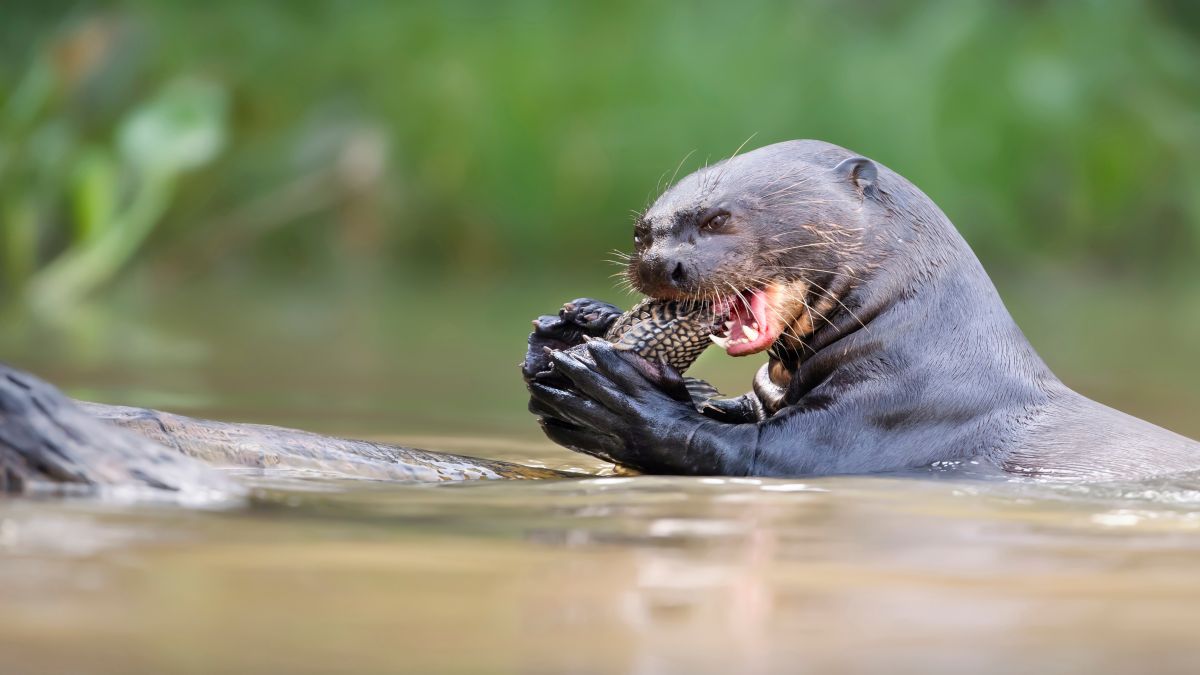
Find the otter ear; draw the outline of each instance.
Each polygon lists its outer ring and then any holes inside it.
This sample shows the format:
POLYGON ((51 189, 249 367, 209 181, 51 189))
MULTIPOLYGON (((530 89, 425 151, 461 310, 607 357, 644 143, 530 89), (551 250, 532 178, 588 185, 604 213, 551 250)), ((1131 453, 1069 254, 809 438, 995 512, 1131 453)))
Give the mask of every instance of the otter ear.
POLYGON ((864 193, 876 183, 878 171, 874 162, 864 157, 859 156, 844 160, 834 168, 834 173, 844 181, 851 183, 860 191, 864 193))

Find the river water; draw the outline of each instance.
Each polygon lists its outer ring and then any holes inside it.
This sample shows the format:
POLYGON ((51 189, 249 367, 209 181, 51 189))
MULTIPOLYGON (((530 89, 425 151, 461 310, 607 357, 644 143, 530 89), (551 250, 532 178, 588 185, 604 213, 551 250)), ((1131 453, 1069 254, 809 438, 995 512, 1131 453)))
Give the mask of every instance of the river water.
MULTIPOLYGON (((581 480, 414 485, 325 480, 284 473, 234 472, 255 490, 250 502, 203 508, 74 500, 0 500, 0 670, 6 673, 415 672, 608 673, 723 672, 1197 672, 1200 659, 1200 476, 1128 485, 1078 486, 923 477, 846 477, 803 480, 695 479, 604 475, 607 467, 540 440, 525 412, 515 369, 523 323, 483 313, 501 339, 469 344, 436 332, 412 335, 413 308, 379 313, 303 299, 279 302, 230 331, 224 301, 172 303, 188 312, 105 313, 74 325, 8 335, 4 357, 84 398, 166 408, 189 414, 275 423, 597 473, 581 480)), ((730 392, 746 376, 710 359, 701 368, 730 392)), ((1164 421, 1194 436, 1194 420, 1184 415, 1164 421)))

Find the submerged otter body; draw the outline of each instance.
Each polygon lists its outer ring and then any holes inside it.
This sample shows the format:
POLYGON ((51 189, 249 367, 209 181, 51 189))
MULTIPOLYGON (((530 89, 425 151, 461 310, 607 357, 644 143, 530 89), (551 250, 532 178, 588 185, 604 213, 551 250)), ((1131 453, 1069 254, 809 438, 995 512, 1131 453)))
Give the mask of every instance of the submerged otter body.
POLYGON ((762 148, 690 175, 664 193, 637 223, 629 277, 638 288, 652 297, 709 300, 731 306, 727 334, 715 340, 734 356, 770 351, 753 391, 714 414, 702 414, 666 393, 613 349, 597 342, 588 345, 594 365, 565 351, 554 354, 554 370, 571 380, 568 386, 530 376, 531 406, 551 440, 652 473, 790 476, 901 471, 934 465, 971 465, 1016 474, 1091 480, 1137 477, 1200 469, 1200 444, 1085 398, 1057 379, 1016 326, 979 261, 947 217, 927 196, 894 171, 842 148, 818 141, 792 141, 762 148))

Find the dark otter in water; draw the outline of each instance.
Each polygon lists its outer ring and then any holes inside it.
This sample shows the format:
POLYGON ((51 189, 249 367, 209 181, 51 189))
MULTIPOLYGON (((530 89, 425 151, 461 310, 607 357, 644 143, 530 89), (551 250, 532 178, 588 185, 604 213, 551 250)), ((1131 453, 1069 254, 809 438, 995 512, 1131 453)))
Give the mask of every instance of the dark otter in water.
MULTIPOLYGON (((407 481, 449 481, 483 479, 532 479, 577 477, 581 474, 381 443, 328 437, 298 430, 255 424, 237 424, 196 419, 154 410, 72 401, 42 380, 0 364, 0 493, 107 494, 162 496, 170 494, 189 502, 243 495, 243 489, 205 464, 299 471, 309 475, 407 481)), ((582 303, 571 308, 570 319, 592 330, 603 323, 606 336, 616 347, 648 359, 648 375, 663 376, 652 364, 662 360, 684 370, 703 351, 715 326, 715 317, 705 304, 648 300, 628 312, 582 303)), ((536 371, 546 367, 548 357, 539 348, 526 365, 536 371)), ((715 389, 690 385, 702 403, 716 395, 715 389)), ((558 340, 538 344, 558 348, 569 346, 558 340)), ((568 334, 577 342, 580 333, 568 334)), ((569 336, 559 329, 557 337, 569 336)))
POLYGON ((189 502, 236 497, 246 492, 240 485, 213 469, 211 465, 297 471, 300 475, 406 481, 445 481, 517 478, 561 478, 577 474, 493 460, 442 453, 383 443, 336 438, 268 425, 226 423, 191 418, 155 410, 72 401, 43 380, 0 364, 0 493, 66 494, 180 499, 189 502))
MULTIPOLYGON (((532 398, 530 405, 549 437, 562 445, 652 473, 787 476, 900 471, 930 466, 974 464, 1014 474, 1097 480, 1145 476, 1200 468, 1200 444, 1090 400, 1068 388, 1053 375, 1012 320, 976 256, 938 207, 906 179, 873 161, 822 141, 793 141, 768 146, 696 172, 668 189, 636 223, 628 275, 635 286, 649 296, 681 300, 702 299, 728 308, 727 334, 714 338, 731 356, 770 352, 752 393, 704 413, 658 386, 658 381, 606 343, 588 343, 589 360, 572 350, 553 353, 553 373, 525 373, 532 398)), ((546 335, 598 330, 567 317, 541 331, 546 335)))

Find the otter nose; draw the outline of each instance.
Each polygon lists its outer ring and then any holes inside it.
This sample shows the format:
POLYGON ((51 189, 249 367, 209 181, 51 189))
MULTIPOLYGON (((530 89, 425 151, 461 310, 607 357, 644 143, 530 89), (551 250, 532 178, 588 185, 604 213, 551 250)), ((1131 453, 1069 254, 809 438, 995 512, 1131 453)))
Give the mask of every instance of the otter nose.
POLYGON ((681 261, 675 261, 675 263, 670 274, 670 279, 672 284, 678 286, 686 282, 687 278, 687 272, 681 261))
POLYGON ((651 295, 669 295, 674 292, 684 289, 690 282, 690 274, 687 266, 678 256, 660 255, 643 261, 639 275, 644 286, 643 290, 651 295))

